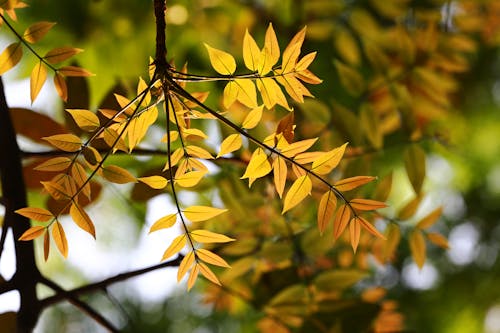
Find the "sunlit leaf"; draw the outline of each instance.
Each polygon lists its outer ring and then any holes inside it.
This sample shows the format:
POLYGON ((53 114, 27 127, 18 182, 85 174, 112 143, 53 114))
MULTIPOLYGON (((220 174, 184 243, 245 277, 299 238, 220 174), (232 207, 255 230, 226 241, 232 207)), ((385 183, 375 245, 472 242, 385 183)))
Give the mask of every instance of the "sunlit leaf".
POLYGON ((440 216, 442 215, 443 207, 439 207, 427 215, 423 218, 416 224, 416 228, 422 229, 426 229, 430 227, 437 222, 440 216))
POLYGON ((268 156, 261 148, 257 148, 252 155, 252 156, 244 174, 240 179, 251 178, 259 178, 264 176, 268 174, 272 170, 271 165, 268 160, 268 156))
POLYGON ((57 221, 53 224, 52 229, 52 237, 58 249, 62 255, 66 258, 67 258, 68 252, 68 245, 65 233, 63 228, 59 221, 57 221))
POLYGON ((66 188, 62 185, 56 182, 52 181, 48 181, 46 182, 41 182, 44 188, 50 196, 57 200, 65 200, 71 198, 72 194, 73 193, 69 192, 67 188, 66 188))
POLYGON ((288 169, 287 168, 285 160, 281 157, 277 157, 273 162, 272 166, 274 177, 274 182, 276 190, 280 198, 282 198, 282 197, 286 183, 288 169))
POLYGON ((257 71, 258 69, 260 54, 260 50, 253 37, 249 33, 246 29, 243 41, 243 57, 245 65, 249 70, 253 71, 257 71))
POLYGON ((183 212, 186 218, 193 222, 198 222, 205 221, 212 218, 217 216, 227 211, 227 209, 222 209, 213 207, 205 206, 191 206, 183 210, 183 212))
POLYGON ((376 177, 368 176, 356 176, 337 181, 334 185, 339 191, 348 191, 356 188, 372 181, 377 178, 376 177))
POLYGON ((121 167, 114 165, 109 165, 102 168, 102 174, 104 178, 111 182, 118 184, 123 184, 133 182, 137 182, 137 179, 127 170, 121 167))
POLYGON ((312 188, 312 184, 311 180, 308 175, 305 175, 297 179, 296 179, 288 191, 284 199, 284 204, 283 209, 281 213, 283 214, 294 207, 305 199, 311 192, 312 188))
POLYGON ((85 131, 91 132, 97 129, 100 125, 99 119, 96 114, 88 110, 78 109, 66 109, 67 112, 70 113, 75 122, 79 128, 85 131))
POLYGON ((149 233, 151 233, 155 231, 172 227, 175 224, 177 220, 177 214, 169 214, 165 216, 164 216, 156 221, 151 227, 149 231, 149 233))
POLYGON ((82 229, 90 234, 95 238, 96 238, 95 231, 95 227, 92 221, 88 215, 81 206, 74 202, 71 206, 70 210, 70 214, 74 222, 82 229))
POLYGON ((185 234, 184 234, 177 236, 171 243, 164 253, 162 258, 161 261, 163 261, 169 258, 183 249, 186 244, 186 240, 187 238, 185 234))
POLYGON ((42 222, 47 222, 51 220, 54 216, 51 212, 47 210, 42 208, 32 207, 26 207, 16 210, 15 212, 30 219, 42 222))
POLYGON ((218 266, 222 267, 226 267, 229 268, 230 266, 225 260, 216 254, 211 251, 204 249, 197 249, 196 253, 200 259, 207 263, 218 266))
POLYGON ((77 54, 81 53, 84 50, 82 49, 70 47, 59 47, 53 49, 46 53, 46 55, 42 58, 45 59, 48 63, 52 64, 56 64, 72 57, 77 54))
POLYGON ((207 159, 213 159, 213 156, 206 150, 198 146, 190 145, 185 147, 186 152, 191 156, 198 158, 207 159))
POLYGON ((71 175, 75 181, 78 187, 84 187, 82 188, 82 192, 89 200, 91 197, 91 187, 89 182, 87 182, 87 174, 84 168, 80 163, 76 162, 72 165, 71 171, 71 175))
POLYGON ((56 23, 52 22, 38 22, 33 24, 24 31, 23 37, 26 41, 33 44, 42 39, 48 32, 56 23))
POLYGON ((187 283, 187 287, 188 291, 193 287, 196 281, 199 274, 200 268, 200 267, 199 263, 195 263, 195 264, 191 270, 187 283))
POLYGON ((32 226, 22 234, 19 240, 23 241, 27 241, 32 240, 41 236, 45 233, 46 229, 46 227, 42 226, 32 226))
POLYGON ((0 55, 0 75, 2 75, 9 70, 19 63, 22 57, 23 53, 21 43, 17 42, 9 45, 0 55))
POLYGON ((344 204, 339 207, 336 213, 333 224, 334 230, 334 239, 338 239, 345 229, 349 222, 351 216, 351 212, 348 206, 344 204))
POLYGON ((58 72, 56 72, 54 76, 54 84, 57 92, 61 99, 66 102, 68 97, 68 91, 66 82, 64 76, 63 76, 58 72))
POLYGON ((447 239, 442 235, 438 233, 430 232, 426 234, 426 236, 429 240, 431 242, 437 246, 438 246, 444 249, 449 249, 449 245, 447 239))
POLYGON ((71 152, 75 152, 80 150, 82 143, 80 138, 75 135, 71 134, 58 134, 47 137, 43 137, 42 139, 48 141, 52 145, 57 148, 64 151, 71 152))
POLYGON ((349 223, 349 228, 350 242, 354 252, 356 252, 359 244, 361 227, 360 223, 358 218, 354 217, 349 223))
MULTIPOLYGON (((269 23, 269 25, 266 31, 265 37, 264 48, 268 51, 266 55, 267 56, 266 63, 272 64, 270 65, 273 66, 278 62, 280 55, 280 50, 276 34, 271 23, 269 23)), ((266 73, 262 73, 260 74, 264 74, 266 73)))
POLYGON ((236 91, 236 99, 243 104, 251 108, 257 107, 257 98, 256 87, 253 81, 245 79, 237 79, 231 82, 234 84, 234 88, 236 91))
MULTIPOLYGON (((314 60, 316 56, 317 52, 311 52, 303 57, 299 60, 295 67, 296 71, 299 72, 305 71, 314 60)), ((322 81, 320 80, 318 81, 321 81, 317 83, 319 83, 322 81)))
POLYGON ((408 219, 413 216, 416 212, 419 206, 422 199, 422 196, 417 196, 400 209, 398 213, 398 218, 402 220, 404 220, 408 219))
POLYGON ((104 128, 103 136, 104 140, 109 147, 113 147, 115 151, 116 150, 120 150, 126 152, 128 152, 128 148, 122 136, 119 135, 117 131, 113 129, 114 125, 111 126, 106 128, 104 128))
POLYGON ((87 77, 95 75, 93 74, 87 70, 80 67, 74 66, 66 66, 59 68, 57 71, 63 75, 69 77, 87 77))
POLYGON ((277 104, 282 106, 288 110, 292 110, 288 104, 286 98, 281 89, 274 79, 270 78, 264 78, 257 80, 257 87, 261 94, 262 99, 266 108, 270 109, 277 104))
POLYGON ((407 173, 409 179, 416 193, 420 193, 422 186, 426 173, 426 164, 425 153, 421 147, 415 144, 408 147, 405 152, 404 157, 405 166, 407 173))
POLYGON ((211 271, 209 267, 203 263, 200 262, 199 264, 199 268, 202 275, 210 281, 218 285, 221 285, 220 281, 218 279, 215 274, 211 271))
POLYGON ((72 161, 72 160, 66 157, 56 157, 48 160, 38 165, 34 168, 35 170, 44 171, 61 171, 65 170, 71 165, 72 161))
POLYGON ((47 78, 47 69, 45 65, 40 60, 35 66, 32 71, 30 79, 30 92, 31 102, 33 103, 36 98, 37 97, 47 78))
POLYGON ((175 184, 185 188, 196 186, 199 183, 206 173, 206 171, 192 171, 183 174, 180 176, 175 178, 175 184))
POLYGON ((362 217, 358 216, 356 219, 357 219, 361 226, 362 227, 366 230, 373 235, 377 237, 385 240, 387 238, 382 234, 380 233, 372 224, 362 217))
POLYGON ((424 237, 421 231, 416 229, 409 235, 409 243, 412 256, 415 262, 419 268, 422 268, 425 262, 426 258, 426 246, 424 237))
POLYGON ((327 152, 323 155, 313 162, 311 169, 314 173, 321 175, 327 174, 331 172, 340 162, 344 154, 347 143, 332 150, 327 152))
POLYGON ((233 56, 230 54, 212 47, 205 43, 205 46, 208 52, 211 64, 214 69, 219 73, 225 75, 231 75, 235 72, 236 68, 236 63, 233 56))
POLYGON ((281 149, 281 152, 284 156, 289 157, 294 157, 294 156, 307 150, 319 139, 316 138, 312 138, 314 139, 307 139, 295 142, 281 149))
POLYGON ((156 175, 150 176, 140 177, 136 179, 154 189, 161 189, 165 188, 168 183, 168 180, 161 176, 156 175))
POLYGON ((354 208, 358 210, 361 210, 366 211, 379 209, 387 207, 387 205, 383 202, 378 201, 369 199, 353 199, 348 203, 354 208))
POLYGON ((193 239, 197 242, 202 243, 224 243, 234 241, 235 239, 228 237, 225 235, 217 233, 212 232, 207 230, 200 229, 198 230, 194 230, 189 233, 193 239))
POLYGON ((195 256, 194 251, 190 251, 182 260, 179 266, 177 276, 177 281, 180 282, 186 273, 193 264, 195 260, 195 256))
POLYGON ((262 118, 263 110, 264 106, 262 105, 251 110, 247 115, 244 120, 242 124, 242 128, 247 129, 251 129, 257 126, 262 118))
POLYGON ((336 208, 337 202, 336 194, 332 191, 326 191, 322 196, 318 208, 317 217, 318 229, 322 235, 328 224, 332 219, 336 208))
POLYGON ((228 154, 237 150, 241 148, 242 144, 242 139, 240 134, 231 134, 221 142, 220 146, 220 150, 217 156, 218 157, 228 154))
POLYGON ((50 250, 50 234, 49 232, 45 232, 44 235, 44 241, 43 245, 44 251, 44 260, 47 261, 49 256, 50 250))

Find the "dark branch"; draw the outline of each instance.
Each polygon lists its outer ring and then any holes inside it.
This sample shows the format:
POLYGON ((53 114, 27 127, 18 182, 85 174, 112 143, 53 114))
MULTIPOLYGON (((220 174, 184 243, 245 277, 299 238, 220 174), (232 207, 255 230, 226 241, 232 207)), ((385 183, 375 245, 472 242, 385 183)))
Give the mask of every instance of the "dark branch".
POLYGON ((154 62, 158 71, 159 71, 160 75, 163 75, 169 67, 166 58, 167 53, 166 44, 166 23, 165 18, 166 4, 166 0, 154 0, 154 9, 156 21, 156 49, 155 58, 154 62))

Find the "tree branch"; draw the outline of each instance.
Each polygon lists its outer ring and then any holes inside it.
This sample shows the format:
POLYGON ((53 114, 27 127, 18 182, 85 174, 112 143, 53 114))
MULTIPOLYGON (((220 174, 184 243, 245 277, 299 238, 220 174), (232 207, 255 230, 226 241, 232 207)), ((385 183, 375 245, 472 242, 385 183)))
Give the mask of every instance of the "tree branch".
MULTIPOLYGON (((104 280, 67 291, 63 290, 59 291, 56 295, 41 300, 40 303, 42 309, 57 303, 65 299, 73 298, 77 296, 97 291, 106 289, 109 285, 142 275, 152 271, 167 267, 173 267, 178 266, 183 258, 179 253, 178 257, 170 261, 162 263, 141 269, 119 274, 113 277, 108 278, 104 280)), ((48 280, 40 281, 45 284, 48 280)), ((52 288, 49 284, 48 286, 52 288)))
POLYGON ((36 284, 40 276, 35 259, 33 242, 21 242, 16 240, 31 226, 28 219, 15 213, 16 210, 27 206, 27 196, 22 171, 21 155, 16 139, 16 134, 13 126, 5 96, 2 78, 0 76, 0 148, 0 174, 5 205, 4 229, 12 228, 16 255, 16 271, 11 280, 15 287, 20 292, 20 307, 17 316, 17 333, 30 333, 36 325, 40 311, 40 306, 36 293, 36 284))
POLYGON ((156 50, 154 64, 162 77, 166 71, 169 67, 166 58, 167 53, 166 44, 166 23, 165 18, 166 4, 166 0, 154 0, 154 10, 156 21, 156 50))

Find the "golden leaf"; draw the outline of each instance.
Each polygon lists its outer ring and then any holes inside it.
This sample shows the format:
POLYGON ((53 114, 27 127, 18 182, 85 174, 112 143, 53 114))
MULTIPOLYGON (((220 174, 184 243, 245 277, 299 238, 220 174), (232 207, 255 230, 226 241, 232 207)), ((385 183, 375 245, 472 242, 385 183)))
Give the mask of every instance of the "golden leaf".
POLYGON ((253 37, 249 33, 247 28, 243 40, 243 58, 245 65, 249 70, 253 71, 257 71, 258 69, 260 54, 260 50, 253 37))
POLYGON ((295 69, 298 73, 299 72, 305 71, 314 60, 316 56, 317 52, 311 52, 300 59, 296 65, 295 69))
POLYGON ((185 147, 185 150, 190 156, 198 158, 207 159, 213 159, 213 157, 208 151, 203 148, 202 148, 198 146, 190 145, 185 147))
POLYGON ((201 274, 210 281, 218 285, 221 285, 220 281, 218 279, 215 274, 211 271, 209 267, 203 263, 200 262, 198 263, 201 274))
POLYGON ((53 214, 49 211, 45 209, 41 208, 33 207, 24 207, 26 208, 22 208, 15 211, 16 213, 28 218, 34 220, 42 222, 47 222, 54 218, 53 214))
POLYGON ((191 236, 196 242, 203 243, 223 243, 230 242, 236 240, 221 234, 212 232, 207 230, 200 229, 189 232, 191 236))
POLYGON ((168 183, 168 180, 161 176, 155 175, 151 176, 143 177, 136 179, 154 189, 161 189, 165 188, 168 183))
POLYGON ((199 263, 195 263, 189 275, 187 286, 188 291, 193 287, 195 282, 196 282, 198 275, 199 275, 200 267, 199 263))
POLYGON ((65 80, 63 76, 58 72, 56 72, 54 76, 54 84, 57 92, 61 99, 66 102, 67 100, 68 95, 67 90, 67 85, 65 80))
POLYGON ((422 196, 419 195, 413 199, 400 209, 398 213, 398 219, 403 220, 409 219, 409 218, 415 214, 419 206, 422 199, 422 196))
POLYGON ((422 229, 426 229, 430 227, 437 222, 439 218, 442 214, 443 208, 439 207, 427 215, 423 218, 417 223, 416 228, 422 229))
POLYGON ((304 103, 304 96, 312 97, 313 96, 307 88, 293 75, 285 75, 276 77, 276 79, 285 89, 289 96, 299 103, 304 103))
POLYGON ((19 63, 22 57, 23 53, 21 44, 18 41, 17 43, 13 43, 8 46, 0 55, 0 75, 2 75, 9 70, 19 63))
POLYGON ((261 148, 257 148, 253 153, 245 172, 241 179, 250 178, 260 178, 268 174, 272 170, 271 165, 268 160, 268 156, 261 148))
POLYGON ((421 147, 415 144, 408 147, 405 152, 404 157, 405 166, 407 173, 409 179, 416 193, 420 193, 422 186, 426 173, 426 164, 425 153, 421 147))
POLYGON ((175 180, 175 184, 185 188, 190 187, 196 186, 201 180, 206 173, 206 171, 192 171, 183 174, 178 177, 176 176, 175 180))
POLYGON ((41 182, 41 183, 46 191, 48 192, 50 196, 57 200, 65 200, 71 198, 72 194, 73 193, 69 192, 67 188, 66 188, 62 185, 56 182, 52 181, 47 181, 49 182, 41 182))
POLYGON ((339 191, 348 191, 356 188, 372 181, 377 178, 376 177, 368 176, 356 176, 337 181, 334 185, 339 191))
POLYGON ((318 215, 317 220, 318 224, 318 228, 321 235, 323 233, 332 218, 336 208, 337 203, 337 199, 335 193, 330 190, 323 194, 320 200, 317 213, 318 215))
POLYGON ((56 157, 48 160, 38 165, 34 168, 35 170, 44 171, 61 171, 65 170, 71 165, 72 161, 72 160, 66 157, 56 157))
POLYGON ((110 127, 104 128, 103 137, 105 142, 108 146, 113 148, 113 151, 120 150, 126 152, 128 152, 128 148, 123 139, 114 128, 110 127))
POLYGON ((350 242, 354 252, 356 252, 357 248, 359 244, 360 236, 360 230, 361 232, 360 224, 358 218, 357 219, 356 217, 351 220, 349 224, 349 228, 350 242))
POLYGON ((195 256, 194 251, 190 251, 183 259, 180 264, 178 270, 177 277, 177 281, 180 282, 186 273, 191 267, 195 260, 195 256))
POLYGON ((169 228, 171 227, 176 223, 177 219, 177 214, 171 214, 164 216, 156 221, 151 227, 149 231, 149 233, 163 229, 169 228))
POLYGON ((220 145, 220 150, 217 156, 217 158, 237 150, 241 148, 242 144, 242 139, 240 134, 232 134, 225 138, 220 145))
POLYGON ((300 53, 301 48, 305 38, 306 30, 306 26, 294 35, 294 36, 289 43, 285 49, 283 53, 283 58, 282 67, 283 71, 290 66, 289 68, 292 69, 294 68, 296 63, 297 63, 297 59, 300 53))
POLYGON ((385 240, 387 238, 379 232, 372 224, 362 217, 359 216, 354 219, 357 219, 363 228, 365 229, 373 235, 377 237, 385 240))
POLYGON ((274 105, 278 104, 282 106, 288 110, 292 110, 288 104, 286 98, 281 89, 273 78, 262 78, 257 81, 257 87, 261 94, 262 99, 267 109, 271 109, 274 105))
POLYGON ((31 103, 33 103, 36 98, 37 97, 47 78, 47 70, 44 64, 40 61, 35 66, 32 71, 30 79, 30 91, 31 103))
POLYGON ((171 243, 164 253, 162 258, 161 261, 163 261, 169 258, 183 249, 186 244, 186 235, 184 234, 176 237, 171 243))
POLYGON ((295 180, 285 196, 283 209, 281 213, 282 214, 294 207, 305 199, 311 193, 312 187, 312 182, 308 175, 304 175, 295 180))
POLYGON ((281 152, 284 156, 292 158, 292 157, 309 149, 318 139, 319 138, 314 138, 312 139, 308 139, 299 141, 292 143, 287 146, 282 148, 281 152))
POLYGON ((69 152, 75 152, 80 150, 82 143, 79 137, 72 134, 59 134, 46 137, 41 138, 48 142, 55 147, 61 150, 69 152))
POLYGON ((32 25, 26 29, 23 35, 23 39, 30 43, 35 43, 44 37, 48 32, 56 23, 52 22, 37 22, 32 25))
POLYGON ((62 226, 59 222, 60 221, 56 221, 53 225, 52 230, 52 238, 53 238, 56 245, 61 254, 66 258, 67 258, 68 252, 68 245, 64 230, 62 226))
MULTIPOLYGON (((182 134, 183 138, 185 138, 189 140, 200 139, 207 139, 208 137, 204 132, 196 128, 187 128, 182 130, 182 134)), ((175 141, 176 140, 171 140, 171 142, 175 141)), ((174 136, 175 139, 175 134, 173 134, 174 136)))
POLYGON ((101 162, 102 161, 102 157, 100 154, 94 147, 90 146, 84 146, 83 151, 83 155, 85 159, 90 165, 94 166, 101 162))
POLYGON ((198 222, 205 221, 212 218, 217 216, 227 211, 227 209, 222 209, 213 207, 205 206, 191 206, 183 210, 184 216, 189 220, 193 222, 198 222))
POLYGON ((248 79, 237 79, 231 82, 235 85, 236 95, 236 99, 243 104, 251 108, 257 107, 257 99, 256 88, 254 82, 248 79))
POLYGON ((247 129, 251 129, 257 126, 259 123, 262 117, 263 111, 264 106, 262 105, 251 110, 247 115, 244 120, 242 124, 242 128, 247 129))
POLYGON ((46 232, 44 234, 44 241, 43 245, 44 251, 44 260, 47 261, 49 256, 50 250, 50 233, 46 232))
POLYGON ((217 266, 229 268, 230 266, 225 260, 216 254, 211 251, 204 249, 198 249, 196 252, 197 256, 202 260, 207 263, 212 264, 217 266))
POLYGON ((34 239, 39 237, 45 233, 46 229, 46 227, 42 226, 33 226, 24 232, 18 240, 25 241, 33 240, 34 239))
POLYGON ((340 162, 344 154, 347 143, 339 147, 327 152, 323 155, 313 162, 311 169, 314 173, 321 175, 327 174, 331 172, 340 162))
POLYGON ((430 232, 426 234, 426 236, 429 240, 429 241, 438 246, 444 249, 449 249, 449 245, 447 239, 442 235, 438 233, 430 232))
POLYGON ((351 216, 351 212, 348 206, 344 204, 340 206, 336 213, 333 225, 334 229, 334 239, 338 239, 345 229, 349 222, 351 216))
POLYGON ((78 109, 66 109, 67 112, 70 113, 75 122, 79 128, 85 131, 91 132, 95 130, 100 126, 99 119, 96 114, 88 110, 78 109))
POLYGON ((88 215, 83 209, 81 206, 74 202, 71 206, 70 210, 70 214, 74 222, 82 229, 90 234, 94 237, 94 240, 96 238, 95 231, 95 227, 92 221, 88 215))
POLYGON ((71 175, 73 178, 78 187, 82 187, 83 185, 82 192, 89 200, 91 197, 91 187, 89 182, 87 182, 87 174, 84 168, 80 163, 76 162, 72 165, 71 171, 71 175))
POLYGON ((46 53, 46 55, 42 58, 45 59, 48 63, 52 64, 56 64, 72 57, 77 54, 81 53, 84 50, 82 49, 70 47, 59 47, 53 49, 46 53))
POLYGON ((425 262, 426 258, 426 246, 424 237, 421 231, 416 229, 409 235, 409 244, 413 259, 419 268, 422 268, 425 262))
POLYGON ((109 165, 102 168, 102 174, 104 178, 111 182, 118 184, 123 184, 133 182, 137 182, 137 179, 130 172, 125 169, 115 165, 109 165))
POLYGON ((58 69, 58 72, 65 76, 72 77, 86 77, 93 76, 94 74, 82 68, 75 66, 65 66, 58 69))
POLYGON ((231 75, 235 72, 236 68, 236 63, 233 56, 230 54, 212 47, 205 43, 205 46, 208 52, 211 64, 214 69, 219 73, 223 75, 231 75))
POLYGON ((287 168, 286 163, 284 159, 278 156, 273 162, 272 167, 274 175, 274 182, 276 190, 280 198, 282 198, 282 195, 285 187, 287 176, 288 169, 287 168))
POLYGON ((387 205, 383 202, 367 199, 353 199, 348 203, 354 208, 358 210, 368 211, 370 210, 374 210, 387 207, 387 205))
MULTIPOLYGON (((275 32, 271 23, 270 23, 266 31, 265 38, 264 47, 267 51, 266 56, 267 59, 265 61, 268 65, 269 63, 271 67, 275 65, 278 61, 280 56, 280 50, 277 38, 275 32)), ((265 73, 260 73, 263 74, 267 74, 265 73)))

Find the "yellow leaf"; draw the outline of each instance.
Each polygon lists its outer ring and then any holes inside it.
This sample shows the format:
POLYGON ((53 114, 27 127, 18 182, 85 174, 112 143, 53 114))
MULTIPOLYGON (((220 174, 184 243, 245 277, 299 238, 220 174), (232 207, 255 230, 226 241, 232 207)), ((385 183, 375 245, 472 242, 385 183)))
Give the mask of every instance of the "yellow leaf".
POLYGON ((304 103, 304 96, 312 97, 312 95, 306 87, 297 79, 296 79, 295 75, 285 75, 276 77, 276 79, 285 89, 289 96, 299 103, 304 103))
POLYGON ((188 154, 193 157, 205 159, 213 159, 213 157, 209 152, 202 148, 197 146, 191 145, 187 146, 186 145, 185 149, 188 154))
POLYGON ((221 209, 213 207, 205 206, 191 206, 182 211, 185 217, 189 220, 193 222, 198 222, 205 221, 212 218, 217 216, 227 211, 227 209, 221 209))
POLYGON ((350 94, 357 96, 361 94, 365 89, 365 82, 363 77, 358 71, 353 68, 346 65, 339 61, 335 60, 334 64, 338 72, 339 78, 342 84, 350 94))
POLYGON ((2 75, 20 62, 23 53, 21 44, 18 41, 17 43, 13 43, 8 46, 0 55, 0 75, 2 75))
POLYGON ((387 238, 377 230, 372 224, 362 217, 358 216, 356 218, 364 229, 365 229, 373 235, 380 238, 385 240, 387 238))
POLYGON ((430 242, 444 249, 449 249, 449 245, 447 239, 442 235, 438 233, 430 232, 431 233, 427 233, 426 235, 430 242))
POLYGON ((426 246, 424 237, 421 231, 416 229, 409 235, 409 244, 413 259, 419 268, 422 268, 425 262, 426 258, 426 246))
POLYGON ((402 208, 400 210, 398 213, 398 219, 403 220, 409 219, 412 216, 416 213, 417 209, 419 206, 422 199, 422 196, 417 196, 409 202, 402 208))
POLYGON ((31 102, 33 103, 36 98, 37 97, 47 78, 47 70, 44 64, 40 61, 35 66, 32 71, 30 79, 30 92, 31 102))
POLYGON ((316 56, 317 52, 311 52, 300 59, 296 65, 296 67, 295 68, 297 72, 300 72, 305 71, 314 60, 316 56))
POLYGON ((71 152, 75 152, 80 150, 82 144, 80 138, 72 134, 59 134, 57 135, 53 135, 48 137, 44 137, 41 139, 48 141, 52 145, 57 148, 64 151, 71 152))
POLYGON ((191 251, 184 257, 179 266, 177 276, 177 281, 180 282, 186 273, 191 267, 195 260, 195 255, 193 251, 191 251))
POLYGON ((257 148, 253 153, 245 172, 241 179, 250 178, 260 178, 268 174, 272 170, 271 165, 268 160, 268 156, 261 148, 257 148))
POLYGON ((242 124, 242 128, 247 129, 251 129, 257 126, 259 123, 262 117, 263 111, 264 106, 262 105, 251 110, 247 115, 244 120, 242 124))
POLYGON ((344 204, 340 206, 336 213, 333 225, 334 229, 334 239, 338 239, 345 229, 349 222, 351 216, 351 212, 348 206, 344 204))
POLYGON ((217 266, 229 268, 230 266, 225 260, 216 254, 211 251, 204 249, 197 249, 196 253, 200 259, 207 263, 212 264, 217 266))
POLYGON ((287 69, 293 69, 297 63, 297 59, 300 53, 301 48, 305 38, 306 30, 306 26, 297 33, 295 35, 291 40, 285 49, 283 53, 282 70, 287 73, 287 69))
POLYGON ((278 104, 282 106, 288 110, 292 110, 289 105, 281 89, 273 78, 262 78, 257 81, 257 87, 261 94, 262 99, 267 109, 271 109, 274 105, 278 104))
POLYGON ((217 158, 237 150, 241 148, 242 144, 242 139, 240 134, 232 134, 225 138, 220 145, 220 150, 217 156, 217 158))
POLYGON ((186 235, 184 234, 176 237, 171 243, 164 253, 162 258, 161 261, 163 261, 169 258, 183 249, 186 244, 186 235))
POLYGON ((171 214, 164 216, 156 221, 151 227, 149 231, 149 233, 151 233, 155 231, 172 227, 176 222, 177 220, 177 214, 171 214))
POLYGON ((48 31, 57 23, 49 22, 37 22, 32 25, 26 29, 23 35, 24 40, 25 40, 30 43, 35 43, 44 37, 48 31))
POLYGON ((417 145, 415 144, 408 147, 405 152, 404 157, 405 166, 407 173, 409 179, 416 193, 420 193, 422 186, 426 173, 426 166, 425 151, 417 145))
POLYGON ((66 157, 56 157, 48 160, 38 165, 34 168, 35 170, 44 171, 61 171, 65 170, 71 165, 72 161, 72 160, 66 157))
POLYGON ((313 162, 318 159, 318 158, 324 154, 324 152, 306 152, 298 154, 293 158, 295 160, 294 161, 302 165, 308 164, 313 162))
POLYGON ((192 171, 181 175, 181 176, 175 178, 175 184, 185 188, 190 187, 196 186, 199 183, 206 173, 206 171, 192 171))
POLYGON ((94 166, 101 162, 102 161, 102 157, 100 154, 94 147, 90 146, 85 146, 83 149, 83 155, 85 159, 90 165, 94 166))
POLYGON ((15 212, 30 219, 42 222, 47 222, 54 218, 53 214, 49 211, 45 209, 41 208, 31 207, 26 207, 16 210, 15 212))
POLYGON ((200 229, 189 232, 191 236, 196 242, 203 243, 224 243, 234 241, 235 239, 230 238, 222 234, 212 232, 207 230, 200 229))
POLYGON ((367 199, 353 199, 348 203, 354 208, 358 210, 368 211, 370 210, 374 210, 387 207, 387 205, 383 202, 367 199))
POLYGON ((82 193, 87 196, 87 198, 91 199, 91 187, 89 182, 87 182, 87 174, 84 168, 80 163, 76 162, 77 163, 74 163, 71 169, 71 175, 75 181, 78 187, 82 187, 83 185, 82 193), (87 183, 84 185, 82 184, 87 183))
POLYGON ((104 178, 111 182, 118 184, 123 184, 133 182, 137 182, 137 179, 128 171, 127 170, 115 165, 110 165, 102 168, 102 174, 104 178))
POLYGON ((276 190, 280 198, 282 198, 282 195, 285 187, 287 176, 288 169, 287 168, 286 163, 284 159, 278 156, 273 162, 272 169, 273 169, 274 177, 274 182, 276 190))
POLYGON ((68 97, 67 92, 67 85, 65 80, 63 76, 58 72, 56 72, 54 76, 54 84, 57 92, 61 99, 66 102, 68 97))
POLYGON ((360 224, 357 217, 356 219, 356 217, 351 220, 349 224, 349 228, 350 242, 354 252, 356 252, 357 248, 359 244, 360 236, 360 230, 361 232, 360 224))
POLYGON ((229 81, 226 85, 223 92, 223 102, 224 108, 229 109, 231 106, 237 99, 239 91, 239 88, 235 81, 229 81))
MULTIPOLYGON (((187 128, 182 130, 182 134, 183 138, 185 138, 189 140, 198 139, 205 139, 209 137, 202 131, 198 129, 194 128, 187 128)), ((171 142, 174 141, 176 140, 172 140, 171 142)), ((175 133, 174 136, 175 138, 175 133)))
POLYGON ((368 176, 356 176, 337 181, 334 185, 339 191, 348 191, 356 188, 372 181, 377 178, 376 177, 368 176))
POLYGON ((79 128, 85 131, 91 132, 95 130, 100 126, 99 119, 96 114, 88 110, 78 109, 66 109, 67 112, 70 113, 75 122, 79 128))
POLYGON ((257 107, 257 99, 256 88, 254 82, 248 79, 237 79, 227 84, 228 87, 231 83, 233 85, 231 88, 234 92, 231 93, 235 95, 233 97, 243 104, 251 108, 257 107))
POLYGON ((53 49, 46 53, 46 55, 42 58, 45 59, 48 63, 52 64, 56 64, 63 61, 68 59, 77 54, 81 53, 83 50, 78 48, 68 47, 59 47, 53 49))
POLYGON ((205 46, 208 52, 211 64, 214 69, 219 73, 225 75, 231 75, 235 72, 236 68, 236 64, 233 56, 226 52, 213 48, 205 43, 205 46))
POLYGON ((82 229, 90 234, 95 238, 96 238, 95 231, 95 227, 93 223, 88 215, 81 206, 74 202, 71 206, 70 210, 70 214, 74 222, 82 229))
POLYGON ((311 171, 319 175, 329 174, 340 162, 344 154, 347 143, 339 147, 327 152, 312 163, 311 171))
POLYGON ((128 148, 123 139, 118 133, 116 130, 111 127, 106 127, 108 128, 104 128, 104 130, 103 137, 105 142, 108 146, 113 148, 113 151, 118 150, 125 151, 123 152, 128 152, 128 148))
POLYGON ((335 193, 330 190, 323 194, 320 200, 317 213, 318 215, 317 220, 318 224, 318 228, 321 235, 323 233, 334 214, 337 203, 337 199, 335 193))
POLYGON ((352 65, 359 65, 361 57, 360 56, 360 52, 359 47, 357 42, 351 33, 346 29, 339 29, 334 39, 336 50, 344 60, 348 63, 352 65))
POLYGON ((315 138, 311 139, 308 139, 295 142, 281 149, 281 152, 284 156, 292 158, 298 154, 303 152, 309 149, 318 139, 319 138, 315 138))
POLYGON ((46 229, 44 226, 34 226, 32 227, 31 227, 23 233, 19 239, 21 241, 27 241, 32 240, 39 237, 45 233, 46 229))
MULTIPOLYGON (((266 63, 269 63, 271 67, 275 65, 278 61, 280 56, 280 50, 277 38, 275 32, 271 23, 270 23, 266 31, 265 38, 264 47, 267 51, 267 59, 266 63)), ((262 73, 260 74, 264 74, 266 73, 262 73)))
POLYGON ((285 197, 284 202, 284 206, 282 212, 282 214, 294 207, 298 204, 303 201, 304 198, 311 194, 312 187, 312 183, 310 178, 306 175, 297 178, 288 191, 285 197))
POLYGON ((50 248, 50 233, 46 232, 44 234, 44 242, 43 246, 44 250, 44 260, 47 261, 49 256, 50 248))
POLYGON ((199 263, 195 263, 191 271, 188 279, 187 286, 188 292, 194 285, 194 284, 196 281, 199 274, 200 268, 199 263))
POLYGON ((52 236, 57 247, 61 254, 66 258, 67 258, 68 252, 68 245, 64 230, 62 226, 59 222, 60 221, 56 221, 53 225, 52 230, 52 236))
POLYGON ((138 180, 143 183, 154 189, 161 189, 165 188, 168 183, 168 180, 161 176, 155 175, 153 176, 141 177, 136 180, 138 180))
POLYGON ((65 66, 58 69, 58 72, 65 76, 74 77, 86 77, 93 76, 94 74, 82 68, 75 66, 65 66))
POLYGON ((426 229, 430 227, 435 223, 437 222, 439 218, 442 214, 443 209, 444 208, 440 207, 433 211, 423 218, 417 223, 416 228, 422 229, 426 229))
POLYGON ((47 181, 49 182, 41 182, 44 188, 51 196, 52 197, 57 200, 63 200, 71 198, 72 194, 63 186, 62 185, 52 181, 47 181))
POLYGON ((249 33, 247 28, 243 40, 243 58, 245 65, 249 70, 253 71, 257 71, 258 69, 260 54, 260 50, 253 37, 249 33))
POLYGON ((198 263, 201 274, 210 281, 218 285, 222 285, 221 284, 215 274, 211 271, 209 267, 203 263, 199 262, 201 263, 198 263))

